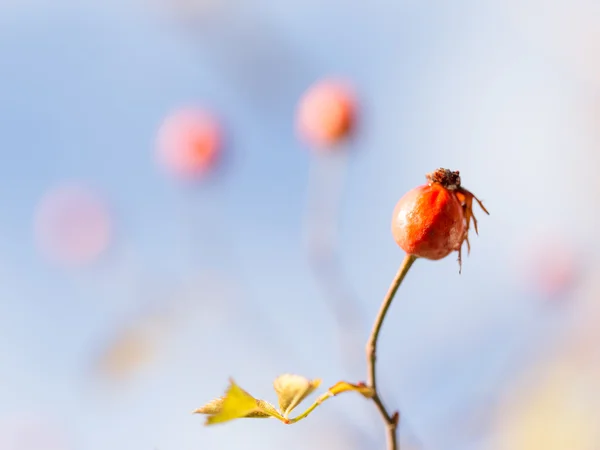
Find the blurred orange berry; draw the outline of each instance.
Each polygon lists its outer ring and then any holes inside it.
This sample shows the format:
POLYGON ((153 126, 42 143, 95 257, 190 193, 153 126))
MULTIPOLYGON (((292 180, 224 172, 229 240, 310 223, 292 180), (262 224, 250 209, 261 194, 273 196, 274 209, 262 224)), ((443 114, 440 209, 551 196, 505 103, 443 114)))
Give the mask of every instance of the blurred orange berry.
POLYGON ((162 339, 168 326, 168 317, 151 316, 142 318, 137 322, 124 329, 118 330, 118 332, 103 350, 97 361, 98 372, 105 377, 123 381, 150 363, 155 358, 162 339))
POLYGON ((47 257, 55 262, 71 266, 83 265, 91 262, 98 258, 107 248, 112 236, 112 221, 106 205, 97 195, 87 188, 74 184, 65 184, 46 193, 41 200, 35 213, 34 224, 34 231, 37 243, 40 249, 47 257))
POLYGON ((472 211, 472 200, 475 198, 483 210, 489 214, 483 205, 472 193, 461 187, 459 172, 446 169, 439 169, 426 175, 429 183, 412 189, 401 198, 394 209, 391 228, 393 236, 397 244, 408 254, 432 260, 438 260, 444 258, 453 251, 459 251, 459 267, 461 263, 461 252, 462 244, 466 241, 469 249, 468 233, 472 219, 477 233, 477 222, 472 211))
POLYGON ((159 164, 165 168, 174 177, 188 180, 197 178, 206 174, 217 163, 222 142, 222 133, 220 125, 215 116, 204 110, 188 108, 177 111, 166 118, 159 129, 157 143, 157 156, 159 164))
POLYGON ((296 127, 300 138, 312 146, 320 148, 328 147, 337 143, 347 136, 352 130, 355 122, 356 108, 355 95, 349 83, 335 79, 325 79, 314 84, 304 93, 298 105, 296 117, 296 127))

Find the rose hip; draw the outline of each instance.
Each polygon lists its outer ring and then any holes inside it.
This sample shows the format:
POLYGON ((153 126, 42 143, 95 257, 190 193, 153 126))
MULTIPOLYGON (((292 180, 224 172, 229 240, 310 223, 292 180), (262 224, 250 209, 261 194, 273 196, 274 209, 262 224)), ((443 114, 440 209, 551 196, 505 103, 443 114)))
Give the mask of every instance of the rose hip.
POLYGON ((470 245, 468 237, 471 221, 477 234, 477 221, 472 210, 473 198, 477 201, 484 212, 489 213, 477 197, 461 186, 459 172, 440 168, 426 175, 428 183, 413 189, 404 195, 397 204, 394 210, 392 222, 392 234, 397 244, 407 253, 419 257, 432 260, 438 260, 447 256, 454 251, 458 252, 459 269, 462 263, 461 254, 462 243, 466 241, 468 252, 470 252, 470 245))
POLYGON ((172 113, 163 121, 158 132, 157 143, 157 156, 159 164, 177 178, 190 180, 200 178, 212 169, 220 156, 222 144, 222 132, 220 124, 215 115, 205 110, 194 108, 185 108, 172 113))
POLYGON ((300 138, 312 146, 318 148, 330 148, 348 136, 354 126, 356 110, 356 104, 354 92, 349 82, 331 78, 322 80, 309 87, 300 100, 296 114, 296 128, 300 138))

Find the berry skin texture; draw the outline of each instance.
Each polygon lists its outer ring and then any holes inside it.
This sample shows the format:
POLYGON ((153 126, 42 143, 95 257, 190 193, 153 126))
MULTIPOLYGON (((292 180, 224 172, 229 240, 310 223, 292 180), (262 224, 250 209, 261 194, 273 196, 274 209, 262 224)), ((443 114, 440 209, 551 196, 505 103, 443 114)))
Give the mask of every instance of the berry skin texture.
POLYGON ((442 259, 452 252, 460 248, 466 228, 462 208, 455 196, 439 184, 425 185, 413 189, 404 195, 397 204, 393 214, 392 231, 395 241, 406 253, 427 259, 436 260, 442 259))
POLYGON ((410 190, 401 198, 394 209, 391 228, 393 237, 398 245, 408 254, 431 260, 438 260, 444 258, 454 251, 458 252, 459 271, 462 265, 461 251, 462 245, 466 240, 469 253, 470 245, 468 238, 471 220, 477 233, 477 221, 472 210, 472 200, 476 200, 485 213, 490 214, 480 201, 469 191, 461 187, 459 172, 445 169, 438 169, 426 175, 429 183, 410 190))
POLYGON ((296 127, 299 137, 308 144, 316 148, 327 148, 333 146, 349 135, 354 126, 356 110, 356 103, 354 94, 350 84, 344 81, 332 78, 322 80, 309 87, 300 100, 296 114, 296 127))

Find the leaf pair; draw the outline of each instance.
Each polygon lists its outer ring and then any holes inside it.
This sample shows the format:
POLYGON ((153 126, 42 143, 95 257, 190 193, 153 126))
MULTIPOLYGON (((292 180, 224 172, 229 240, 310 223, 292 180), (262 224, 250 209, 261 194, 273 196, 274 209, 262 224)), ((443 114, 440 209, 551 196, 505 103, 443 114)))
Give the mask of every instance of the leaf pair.
POLYGON ((278 397, 279 411, 269 402, 255 398, 241 388, 231 378, 229 387, 224 396, 211 401, 193 412, 208 415, 205 424, 210 425, 241 418, 266 418, 273 417, 287 424, 294 423, 306 417, 325 400, 346 391, 355 391, 367 398, 373 397, 373 390, 361 383, 355 385, 344 381, 338 382, 322 395, 305 411, 294 419, 289 419, 289 414, 309 395, 322 384, 320 379, 310 380, 298 375, 287 374, 277 377, 273 384, 275 390, 278 397))

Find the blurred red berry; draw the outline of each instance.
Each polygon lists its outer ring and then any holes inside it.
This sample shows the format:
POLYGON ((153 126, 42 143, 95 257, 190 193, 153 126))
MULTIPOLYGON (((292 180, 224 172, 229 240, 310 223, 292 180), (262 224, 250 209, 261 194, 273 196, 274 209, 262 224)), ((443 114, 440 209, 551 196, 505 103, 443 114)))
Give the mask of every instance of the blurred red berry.
POLYGON ((157 155, 159 163, 173 176, 187 180, 197 178, 208 172, 216 163, 221 149, 222 137, 220 125, 215 117, 206 111, 195 109, 182 109, 168 116, 159 129, 157 143, 157 155))
POLYGON ((42 252, 53 261, 70 266, 83 265, 91 262, 96 259, 108 248, 112 235, 112 221, 107 207, 102 199, 87 188, 74 184, 58 187, 46 193, 37 207, 34 226, 37 242, 42 252))
POLYGON ((559 234, 553 234, 541 238, 539 230, 537 235, 528 237, 528 244, 529 248, 525 255, 518 255, 525 264, 519 275, 527 277, 525 281, 532 291, 548 300, 555 300, 562 299, 577 283, 581 270, 578 253, 573 245, 569 243, 568 238, 559 234))
POLYGON ((429 183, 413 189, 401 198, 395 207, 392 220, 392 234, 397 244, 408 254, 432 260, 442 259, 454 251, 458 251, 459 267, 461 263, 461 250, 463 242, 467 242, 469 252, 470 246, 468 235, 471 219, 477 233, 477 222, 472 210, 472 200, 476 200, 484 211, 489 214, 481 202, 469 191, 461 187, 459 172, 445 169, 439 169, 426 175, 429 183))
POLYGON ((356 106, 354 93, 348 82, 334 79, 326 79, 313 84, 303 95, 299 103, 296 116, 296 128, 300 138, 312 146, 322 148, 331 146, 339 142, 351 132, 355 122, 356 106))
POLYGON ((46 418, 46 412, 42 413, 27 412, 10 415, 4 414, 0 423, 0 449, 5 450, 32 450, 36 449, 53 450, 66 450, 74 448, 70 433, 63 422, 46 418))

